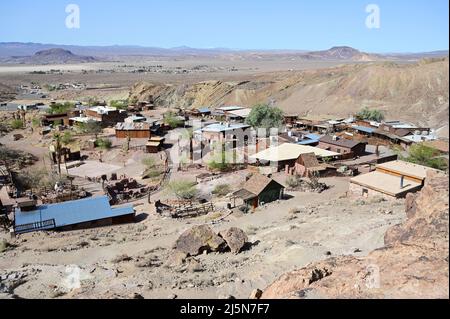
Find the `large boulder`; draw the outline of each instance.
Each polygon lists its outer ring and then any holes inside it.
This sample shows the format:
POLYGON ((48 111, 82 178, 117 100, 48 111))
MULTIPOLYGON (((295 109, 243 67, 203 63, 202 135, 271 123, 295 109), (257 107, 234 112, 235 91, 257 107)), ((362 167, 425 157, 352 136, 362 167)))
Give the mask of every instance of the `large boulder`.
POLYGON ((220 236, 224 239, 231 251, 231 252, 236 254, 239 253, 248 241, 248 237, 247 236, 243 230, 235 227, 232 227, 228 229, 219 233, 219 237, 220 236))
POLYGON ((204 251, 210 251, 214 252, 223 250, 226 244, 223 238, 214 233, 210 227, 206 225, 201 225, 199 226, 195 226, 187 230, 179 236, 175 244, 175 249, 185 253, 191 256, 195 256, 200 254, 204 251))

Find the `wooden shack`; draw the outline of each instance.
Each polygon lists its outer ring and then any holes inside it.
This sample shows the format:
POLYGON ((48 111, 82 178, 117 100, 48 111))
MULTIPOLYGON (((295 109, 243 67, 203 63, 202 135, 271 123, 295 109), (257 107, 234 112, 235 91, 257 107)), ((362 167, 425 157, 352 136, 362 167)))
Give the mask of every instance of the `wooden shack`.
POLYGON ((152 135, 151 132, 151 128, 150 124, 145 122, 131 123, 124 122, 122 123, 117 123, 116 127, 115 128, 115 134, 116 138, 120 139, 123 138, 145 138, 150 139, 152 135))

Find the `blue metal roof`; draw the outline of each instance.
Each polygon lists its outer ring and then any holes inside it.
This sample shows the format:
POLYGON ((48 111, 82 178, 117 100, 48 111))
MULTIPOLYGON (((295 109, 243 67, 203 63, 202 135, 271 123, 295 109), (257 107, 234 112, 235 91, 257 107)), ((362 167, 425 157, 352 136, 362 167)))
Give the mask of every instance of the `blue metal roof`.
POLYGON ((359 126, 355 125, 356 126, 352 126, 352 128, 356 129, 356 130, 368 133, 372 134, 375 130, 375 128, 371 128, 363 126, 359 126))
POLYGON ((196 110, 200 113, 209 113, 211 112, 209 108, 205 107, 201 107, 203 108, 199 108, 196 110))
POLYGON ((307 145, 319 143, 319 139, 307 139, 309 140, 304 140, 297 143, 297 144, 302 145, 307 145))
POLYGON ((315 140, 319 140, 322 136, 318 134, 310 133, 311 134, 306 134, 305 137, 309 139, 315 140))
POLYGON ((78 200, 40 206, 34 211, 26 211, 22 212, 17 208, 15 212, 15 226, 36 223, 53 219, 55 220, 55 227, 61 227, 86 222, 127 215, 134 213, 134 210, 132 205, 116 208, 111 208, 108 197, 106 196, 102 196, 78 200))

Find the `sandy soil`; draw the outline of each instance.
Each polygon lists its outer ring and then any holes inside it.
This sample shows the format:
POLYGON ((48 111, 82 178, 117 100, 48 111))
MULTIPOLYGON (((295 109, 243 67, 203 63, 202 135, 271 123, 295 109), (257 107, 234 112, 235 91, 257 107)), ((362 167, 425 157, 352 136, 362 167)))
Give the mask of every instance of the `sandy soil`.
MULTIPOLYGON (((383 245, 383 235, 387 228, 402 221, 404 217, 403 201, 387 202, 355 202, 343 197, 347 189, 347 180, 343 178, 329 178, 322 180, 332 187, 321 194, 309 193, 287 193, 295 197, 288 200, 269 204, 252 214, 233 214, 221 222, 211 226, 218 231, 233 226, 245 229, 253 245, 250 249, 237 255, 226 253, 202 255, 195 258, 198 263, 193 271, 189 265, 168 266, 166 262, 174 253, 171 247, 181 232, 195 224, 210 223, 215 216, 209 215, 193 219, 175 220, 156 215, 153 207, 143 201, 135 203, 139 221, 135 224, 68 232, 45 232, 21 235, 11 242, 17 247, 0 255, 1 274, 20 273, 26 274, 23 283, 13 291, 17 296, 28 298, 45 297, 49 298, 60 297, 89 298, 118 296, 129 297, 136 292, 147 298, 166 298, 174 294, 181 298, 219 298, 231 295, 240 298, 247 298, 253 289, 265 287, 280 274, 293 268, 336 255, 350 255, 363 256, 373 249, 383 245), (81 279, 81 287, 71 290, 67 283, 73 274, 74 264, 81 279), (289 211, 295 207, 299 212, 294 214, 289 211), (129 257, 122 261, 119 257, 125 254, 129 257)), ((1 233, 1 238, 7 238, 7 233, 1 233)), ((229 181, 230 177, 226 175, 225 180, 229 181)))

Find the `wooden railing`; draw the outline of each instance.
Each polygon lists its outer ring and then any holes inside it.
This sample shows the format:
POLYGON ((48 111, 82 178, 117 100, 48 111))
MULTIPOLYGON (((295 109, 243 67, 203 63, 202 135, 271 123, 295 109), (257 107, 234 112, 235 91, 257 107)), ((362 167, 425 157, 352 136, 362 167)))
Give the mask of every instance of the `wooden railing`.
POLYGON ((23 233, 47 229, 55 228, 56 226, 55 219, 49 219, 51 220, 47 220, 28 224, 16 225, 14 228, 15 233, 23 233))

